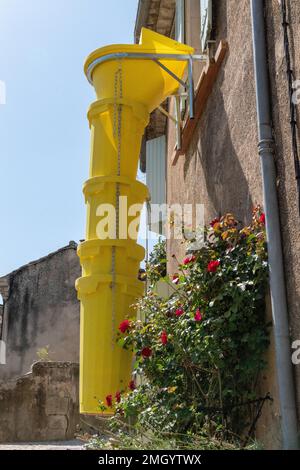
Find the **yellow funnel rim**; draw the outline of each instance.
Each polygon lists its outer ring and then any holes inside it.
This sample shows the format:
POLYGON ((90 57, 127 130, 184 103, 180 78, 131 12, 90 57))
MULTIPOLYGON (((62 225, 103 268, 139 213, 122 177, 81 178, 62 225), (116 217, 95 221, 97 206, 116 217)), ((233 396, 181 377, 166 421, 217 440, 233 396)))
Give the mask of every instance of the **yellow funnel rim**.
POLYGON ((113 276, 112 274, 101 274, 97 275, 92 275, 78 278, 75 283, 75 287, 78 293, 78 297, 80 300, 83 296, 87 296, 93 294, 99 290, 112 285, 114 283, 121 286, 123 294, 132 296, 138 298, 142 294, 144 290, 144 286, 143 282, 128 276, 120 275, 113 276))
MULTIPOLYGON (((156 54, 185 55, 190 55, 194 53, 194 49, 191 47, 164 36, 146 28, 141 29, 140 44, 115 44, 102 47, 97 49, 90 54, 87 58, 84 65, 84 72, 90 82, 92 82, 92 74, 96 65, 95 61, 110 55, 126 53, 134 54, 136 53, 149 54, 151 60, 151 55, 156 54)), ((111 57, 111 60, 115 60, 117 57, 111 57)))
POLYGON ((124 98, 118 98, 117 101, 114 97, 110 99, 106 99, 98 100, 91 104, 88 110, 87 116, 90 124, 94 118, 97 118, 102 112, 107 110, 111 106, 115 106, 116 102, 125 106, 131 107, 135 116, 143 122, 144 127, 146 127, 149 121, 149 115, 148 111, 145 106, 141 103, 137 102, 124 98))

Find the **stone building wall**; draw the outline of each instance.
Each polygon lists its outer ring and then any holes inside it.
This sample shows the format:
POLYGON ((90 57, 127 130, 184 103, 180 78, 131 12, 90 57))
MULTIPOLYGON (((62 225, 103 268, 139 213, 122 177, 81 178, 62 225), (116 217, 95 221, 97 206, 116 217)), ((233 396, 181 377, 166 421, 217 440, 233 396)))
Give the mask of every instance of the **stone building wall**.
MULTIPOLYGON (((217 78, 185 155, 181 155, 174 164, 175 129, 171 119, 167 124, 167 204, 181 203, 204 204, 205 223, 226 212, 233 212, 244 224, 250 221, 252 207, 263 202, 260 160, 257 149, 258 139, 250 5, 249 0, 213 0, 213 37, 216 41, 216 48, 222 38, 228 42, 228 50, 217 78)), ((266 0, 266 20, 274 137, 276 146, 276 161, 278 181, 278 191, 291 331, 291 340, 300 338, 300 272, 299 263, 300 251, 299 220, 295 176, 291 145, 289 105, 280 3, 276 0, 266 0)), ((259 424, 257 436, 267 448, 280 448, 280 425, 274 344, 271 337, 271 346, 267 355, 268 367, 261 381, 261 394, 269 392, 275 400, 265 405, 259 424)), ((296 79, 300 79, 300 58, 298 53, 300 44, 300 2, 287 1, 291 13, 289 18, 292 65, 296 79)), ((186 0, 186 42, 198 52, 200 44, 199 31, 199 0, 186 0)), ((167 240, 168 273, 172 274, 177 271, 177 260, 184 258, 185 248, 181 241, 167 240)), ((300 366, 295 366, 298 411, 300 417, 300 366)), ((201 72, 201 67, 196 67, 194 80, 196 84, 201 72)))
MULTIPOLYGON (((250 12, 250 4, 248 0, 239 0, 239 21, 237 21, 237 4, 236 0, 214 2, 214 14, 216 47, 222 38, 228 41, 228 49, 224 61, 201 118, 197 125, 186 154, 179 157, 173 166, 173 159, 175 140, 174 124, 168 120, 167 193, 168 204, 179 203, 204 204, 205 218, 206 222, 228 211, 234 212, 237 218, 247 223, 250 219, 252 206, 262 202, 262 191, 260 165, 257 149, 257 130, 254 75, 253 70, 252 38, 250 12)), ((198 50, 200 46, 199 23, 195 17, 199 11, 199 1, 190 0, 190 18, 195 18, 186 24, 186 37, 190 44, 198 50), (194 24, 199 24, 195 32, 194 24)), ((184 257, 184 246, 180 241, 170 240, 167 244, 170 274, 177 269, 176 259, 170 255, 175 254, 178 260, 184 257)), ((194 78, 196 84, 201 72, 201 68, 194 78)))
POLYGON ((79 362, 79 304, 74 286, 76 278, 80 277, 80 266, 76 251, 77 245, 72 241, 69 245, 35 262, 29 264, 0 279, 0 286, 5 303, 2 340, 6 342, 6 364, 0 364, 0 380, 7 379, 23 375, 29 371, 32 363, 38 359, 37 351, 48 347, 50 360, 79 362))
MULTIPOLYGON (((267 29, 269 69, 272 105, 272 115, 276 148, 275 153, 278 180, 278 194, 280 211, 285 273, 290 326, 292 340, 300 340, 300 334, 300 218, 298 204, 298 199, 292 150, 292 142, 290 122, 289 98, 284 47, 284 43, 280 3, 276 0, 267 0, 266 5, 266 21, 267 29)), ((300 80, 300 1, 291 0, 287 2, 289 14, 288 20, 289 24, 291 65, 296 80, 300 80)), ((300 421, 300 364, 294 367, 297 398, 298 415, 300 421)), ((300 125, 300 118, 298 113, 298 130, 300 125)), ((300 151, 299 140, 298 145, 300 151)))
POLYGON ((0 382, 0 442, 64 440, 72 439, 79 423, 79 401, 78 397, 79 369, 78 364, 67 362, 38 362, 32 365, 32 371, 26 375, 15 379, 0 382))

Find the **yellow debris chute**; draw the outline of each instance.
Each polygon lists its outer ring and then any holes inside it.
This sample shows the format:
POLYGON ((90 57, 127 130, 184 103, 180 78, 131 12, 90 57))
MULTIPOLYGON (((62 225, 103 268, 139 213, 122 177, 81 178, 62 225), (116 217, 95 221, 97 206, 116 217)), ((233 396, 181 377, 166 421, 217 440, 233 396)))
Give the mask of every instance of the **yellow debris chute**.
POLYGON ((86 240, 78 246, 78 252, 82 269, 82 277, 77 280, 76 285, 81 305, 80 352, 80 413, 100 413, 99 402, 105 402, 107 396, 126 389, 131 374, 132 354, 124 350, 116 344, 117 328, 121 321, 135 314, 132 305, 143 293, 143 283, 137 279, 140 262, 144 259, 144 248, 137 244, 137 233, 141 208, 148 195, 147 187, 136 179, 141 142, 144 130, 149 121, 149 114, 170 95, 175 93, 184 74, 189 57, 193 49, 147 29, 142 29, 140 45, 111 45, 96 50, 86 60, 85 73, 95 88, 97 99, 90 107, 88 116, 91 132, 91 152, 89 177, 83 188, 87 209, 86 240))

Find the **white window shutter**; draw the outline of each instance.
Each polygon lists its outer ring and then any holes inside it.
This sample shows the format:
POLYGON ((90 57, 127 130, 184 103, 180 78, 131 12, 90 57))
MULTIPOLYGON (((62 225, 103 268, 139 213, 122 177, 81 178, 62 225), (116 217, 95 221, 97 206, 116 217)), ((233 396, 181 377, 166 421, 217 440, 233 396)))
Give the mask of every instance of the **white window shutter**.
POLYGON ((206 48, 208 39, 209 39, 212 27, 212 0, 200 0, 200 14, 201 34, 200 32, 201 40, 201 44, 202 50, 203 52, 206 48))
MULTIPOLYGON (((157 138, 147 141, 146 146, 146 183, 148 187, 150 195, 150 204, 162 205, 166 204, 166 137, 162 136, 157 138)), ((159 214, 159 220, 154 220, 154 218, 150 216, 149 225, 149 229, 158 234, 165 234, 165 212, 159 214)), ((155 216, 155 210, 153 213, 148 215, 155 216)))

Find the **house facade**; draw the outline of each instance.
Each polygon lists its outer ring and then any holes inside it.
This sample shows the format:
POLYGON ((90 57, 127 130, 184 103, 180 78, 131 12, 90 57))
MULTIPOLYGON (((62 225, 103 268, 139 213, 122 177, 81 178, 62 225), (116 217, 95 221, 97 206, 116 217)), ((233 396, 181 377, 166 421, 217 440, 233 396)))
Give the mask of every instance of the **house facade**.
MULTIPOLYGON (((293 347, 300 338, 300 276, 299 259, 300 253, 299 216, 298 115, 297 91, 300 81, 300 60, 297 47, 300 43, 300 3, 296 1, 261 0, 139 0, 134 39, 138 42, 141 27, 146 27, 192 46, 197 54, 206 54, 206 61, 195 61, 193 69, 194 89, 194 119, 189 119, 189 106, 186 97, 180 97, 180 126, 174 122, 174 114, 178 122, 178 101, 172 96, 164 106, 170 117, 160 109, 152 113, 141 155, 141 170, 145 172, 152 199, 155 203, 203 205, 205 223, 227 212, 233 212, 237 219, 246 224, 250 221, 252 208, 259 204, 264 205, 264 191, 268 196, 261 163, 265 150, 275 163, 276 173, 276 186, 281 244, 277 254, 280 259, 282 250, 284 273, 284 286, 287 302, 290 356, 288 367, 291 371, 290 405, 295 416, 300 416, 300 365, 293 364, 291 358, 293 347), (253 54, 254 9, 251 16, 251 5, 253 9, 263 7, 261 32, 265 47, 272 131, 273 149, 263 149, 264 142, 258 132, 257 90, 261 92, 258 78, 257 59, 253 54)), ((284 447, 284 423, 290 411, 282 412, 282 401, 287 400, 278 364, 278 334, 273 324, 271 344, 268 355, 268 366, 261 380, 261 393, 270 393, 274 401, 265 405, 257 427, 257 437, 268 449, 284 447)), ((177 260, 183 259, 186 245, 172 237, 167 239, 168 274, 173 275, 177 270, 177 260)), ((166 220, 155 228, 148 227, 162 234, 170 221, 166 220)), ((268 307, 270 318, 274 317, 275 306, 271 295, 273 305, 268 307)), ((279 318, 284 317, 284 311, 279 311, 279 318)), ((262 121, 260 131, 264 130, 262 121)))

